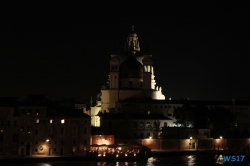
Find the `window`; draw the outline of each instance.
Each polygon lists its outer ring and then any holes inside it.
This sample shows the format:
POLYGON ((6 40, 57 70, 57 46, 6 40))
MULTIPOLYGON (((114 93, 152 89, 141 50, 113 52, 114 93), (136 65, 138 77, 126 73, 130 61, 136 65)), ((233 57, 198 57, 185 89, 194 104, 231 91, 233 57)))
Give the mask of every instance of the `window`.
POLYGON ((142 133, 140 133, 140 138, 143 138, 144 136, 144 134, 142 133))
POLYGON ((39 110, 36 110, 36 116, 40 115, 39 114, 39 110))
POLYGON ((39 122, 39 119, 36 119, 36 124, 40 123, 39 122))
POLYGON ((63 118, 61 121, 61 124, 64 124, 65 122, 65 120, 63 118))
POLYGON ((30 126, 27 126, 26 130, 27 128, 27 133, 30 134, 30 126))
POLYGON ((1 144, 4 140, 4 133, 2 129, 0 132, 0 142, 1 144))
POLYGON ((49 122, 51 125, 53 122, 53 120, 51 118, 49 122))
POLYGON ((151 126, 150 122, 147 122, 146 127, 149 127, 147 128, 151 127, 151 126))
POLYGON ((27 115, 31 115, 31 109, 28 109, 27 114, 27 115))
POLYGON ((61 128, 61 135, 65 134, 64 133, 64 128, 61 128))
POLYGON ((114 65, 111 65, 111 71, 114 71, 114 65))

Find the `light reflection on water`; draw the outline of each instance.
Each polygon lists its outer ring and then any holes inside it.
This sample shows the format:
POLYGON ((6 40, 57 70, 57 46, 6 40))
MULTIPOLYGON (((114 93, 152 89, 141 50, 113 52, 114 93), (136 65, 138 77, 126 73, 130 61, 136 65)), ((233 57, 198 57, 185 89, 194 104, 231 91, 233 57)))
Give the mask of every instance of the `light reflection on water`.
MULTIPOLYGON (((224 163, 219 163, 215 160, 220 156, 202 155, 189 155, 175 156, 171 155, 171 156, 156 157, 152 157, 147 160, 142 161, 130 162, 110 162, 90 161, 57 161, 51 162, 45 163, 47 162, 39 163, 20 163, 17 165, 24 166, 200 166, 198 165, 207 166, 212 166, 216 164, 222 164, 224 163)), ((5 164, 1 163, 0 165, 3 166, 9 166, 14 164, 5 164)))

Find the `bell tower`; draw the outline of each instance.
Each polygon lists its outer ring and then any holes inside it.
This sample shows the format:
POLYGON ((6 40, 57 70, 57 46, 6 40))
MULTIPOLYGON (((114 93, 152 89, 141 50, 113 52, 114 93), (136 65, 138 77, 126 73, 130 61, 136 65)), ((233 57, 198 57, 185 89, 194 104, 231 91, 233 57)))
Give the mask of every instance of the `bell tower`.
POLYGON ((110 65, 109 80, 110 78, 110 89, 118 89, 119 87, 119 65, 120 61, 117 53, 115 47, 111 54, 110 65))

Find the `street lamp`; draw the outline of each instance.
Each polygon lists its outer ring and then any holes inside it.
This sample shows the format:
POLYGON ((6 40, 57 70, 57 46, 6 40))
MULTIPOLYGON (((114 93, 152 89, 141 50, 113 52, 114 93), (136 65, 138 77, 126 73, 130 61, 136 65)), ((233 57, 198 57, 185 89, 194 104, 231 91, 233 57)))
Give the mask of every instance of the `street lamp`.
POLYGON ((189 151, 190 149, 192 137, 190 137, 189 147, 189 151))
MULTIPOLYGON (((225 143, 221 141, 221 149, 224 150, 224 146, 223 143, 225 143)), ((221 137, 220 135, 220 139, 223 139, 222 135, 221 137)))

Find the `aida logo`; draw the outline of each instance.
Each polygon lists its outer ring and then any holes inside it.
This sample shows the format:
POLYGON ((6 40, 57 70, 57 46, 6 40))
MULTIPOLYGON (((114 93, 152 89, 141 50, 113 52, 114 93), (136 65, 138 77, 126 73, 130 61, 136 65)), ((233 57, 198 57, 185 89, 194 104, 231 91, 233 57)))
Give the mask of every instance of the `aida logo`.
POLYGON ((223 158, 224 158, 224 162, 243 162, 245 158, 245 155, 224 155, 223 158))

